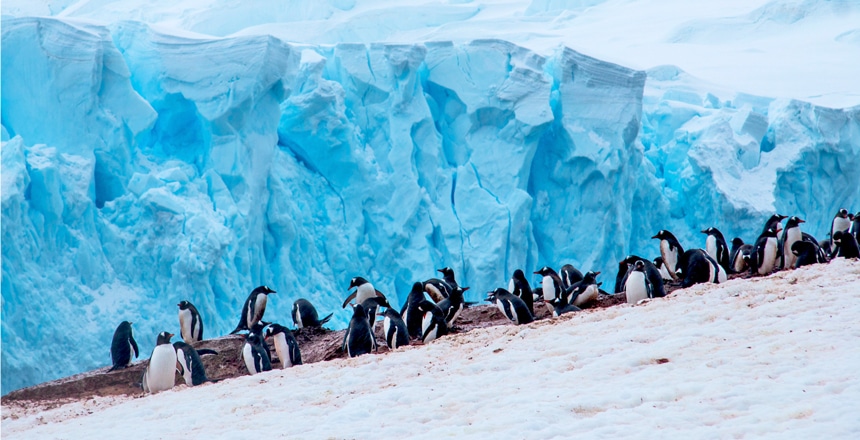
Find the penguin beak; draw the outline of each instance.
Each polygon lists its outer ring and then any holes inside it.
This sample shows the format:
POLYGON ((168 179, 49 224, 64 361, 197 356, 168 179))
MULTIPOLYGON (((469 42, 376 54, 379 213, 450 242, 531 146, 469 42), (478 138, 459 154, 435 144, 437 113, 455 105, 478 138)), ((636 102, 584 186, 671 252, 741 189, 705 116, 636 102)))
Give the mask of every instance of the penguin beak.
POLYGON ((805 223, 805 221, 801 219, 798 219, 798 223, 805 223))
POLYGON ((171 337, 175 336, 175 334, 169 333, 167 334, 168 338, 173 338, 171 337))
POLYGON ((708 233, 707 230, 701 230, 700 232, 704 234, 707 234, 708 233))
POLYGON ((655 239, 659 238, 658 235, 655 235, 651 237, 651 239, 655 239))
POLYGON ((595 276, 599 275, 600 274, 602 273, 600 271, 596 271, 598 272, 595 272, 595 276))

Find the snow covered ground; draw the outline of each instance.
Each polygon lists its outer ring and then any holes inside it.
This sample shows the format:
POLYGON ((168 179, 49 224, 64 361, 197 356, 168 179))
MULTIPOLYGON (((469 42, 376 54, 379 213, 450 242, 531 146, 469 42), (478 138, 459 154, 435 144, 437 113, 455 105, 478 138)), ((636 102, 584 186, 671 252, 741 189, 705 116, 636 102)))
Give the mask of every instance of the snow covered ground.
POLYGON ((749 280, 735 279, 721 285, 699 285, 639 306, 623 305, 526 325, 488 328, 441 339, 425 347, 414 347, 395 353, 306 365, 192 388, 181 387, 145 398, 93 399, 31 414, 3 412, 3 438, 396 438, 656 438, 855 438, 860 429, 860 357, 857 318, 860 314, 860 262, 843 260, 749 280))

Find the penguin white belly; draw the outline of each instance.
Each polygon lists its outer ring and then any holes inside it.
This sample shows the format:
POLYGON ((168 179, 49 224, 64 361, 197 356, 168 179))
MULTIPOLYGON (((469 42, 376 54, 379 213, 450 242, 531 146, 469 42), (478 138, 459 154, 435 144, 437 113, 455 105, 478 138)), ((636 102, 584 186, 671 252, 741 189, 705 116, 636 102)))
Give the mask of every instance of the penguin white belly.
POLYGON ((677 262, 678 256, 676 250, 671 250, 669 242, 665 240, 661 240, 660 245, 660 250, 664 261, 664 265, 666 268, 672 279, 677 279, 676 271, 677 267, 677 262))
POLYGON ((385 336, 387 337, 387 334, 388 336, 391 325, 391 319, 386 316, 383 320, 383 331, 385 336))
POLYGON ((727 281, 727 274, 725 270, 722 266, 718 265, 716 267, 718 271, 717 275, 717 279, 719 283, 723 283, 727 281))
MULTIPOLYGON (((495 303, 496 306, 507 319, 514 321, 515 321, 517 317, 509 315, 507 311, 505 310, 503 301, 499 299, 497 299, 495 303)), ((550 310, 554 310, 551 304, 547 302, 547 305, 552 309, 550 310)))
POLYGON ((192 318, 190 310, 191 309, 179 310, 180 331, 182 339, 187 343, 192 343, 193 336, 191 330, 191 326, 192 318))
POLYGON ((762 275, 766 275, 772 272, 775 265, 777 246, 775 238, 768 238, 765 246, 763 260, 758 269, 758 273, 762 275))
POLYGON ((367 299, 376 297, 376 293, 375 289, 371 283, 364 283, 357 287, 356 300, 356 304, 361 304, 367 299))
POLYGON ((664 262, 659 269, 660 273, 662 279, 666 281, 670 281, 673 279, 672 278, 667 269, 665 264, 664 262))
POLYGON ((514 280, 512 277, 509 281, 508 287, 508 291, 512 293, 514 293, 515 289, 515 285, 514 280))
POLYGON ((712 235, 708 235, 706 241, 706 250, 707 254, 711 256, 714 260, 718 260, 717 245, 716 238, 712 235))
POLYGON ((253 311, 249 310, 252 314, 251 318, 247 321, 249 328, 255 324, 262 319, 265 309, 267 301, 267 295, 263 294, 258 294, 254 303, 253 311))
POLYGON ((793 267, 797 258, 791 251, 791 246, 796 242, 802 240, 802 234, 799 227, 793 227, 787 231, 783 250, 784 260, 784 267, 787 268, 793 267))
POLYGON ((452 326, 464 308, 464 304, 460 304, 459 308, 457 308, 453 316, 450 320, 451 321, 445 322, 450 326, 448 327, 452 326))
POLYGON ((246 342, 243 347, 243 359, 245 363, 247 369, 252 375, 257 373, 255 365, 253 353, 253 349, 251 345, 246 342))
POLYGON ((638 271, 631 271, 628 275, 625 288, 628 304, 635 304, 644 299, 648 298, 645 280, 645 273, 638 271))
POLYGON ((148 388, 153 394, 161 391, 170 389, 174 386, 175 378, 175 372, 177 361, 176 352, 171 344, 162 344, 156 346, 151 357, 147 370, 147 374, 148 388))
POLYGON ((187 386, 193 386, 193 379, 191 370, 192 366, 186 363, 187 359, 186 359, 184 351, 181 349, 177 349, 176 352, 177 358, 177 362, 181 367, 181 374, 187 386))
POLYGON ((303 328, 303 323, 301 317, 300 309, 299 307, 295 307, 294 315, 293 319, 296 324, 298 330, 299 329, 303 328))
POLYGON ((289 350, 284 333, 278 333, 273 336, 276 352, 280 361, 282 369, 292 367, 292 363, 291 359, 289 355, 289 350))
POLYGON ((132 363, 133 356, 134 358, 135 356, 135 349, 133 345, 129 341, 129 358, 128 362, 126 366, 130 366, 132 363))
POLYGON ((739 273, 743 271, 746 267, 746 265, 743 259, 743 256, 742 252, 738 251, 734 261, 733 260, 732 268, 734 272, 739 273))
POLYGON ((851 223, 847 218, 836 217, 832 223, 831 234, 831 241, 832 239, 832 234, 838 231, 847 231, 850 229, 851 223))
MULTIPOLYGON (((554 299, 556 295, 555 288, 552 278, 545 275, 542 280, 542 291, 544 300, 547 307, 550 313, 554 313, 554 308, 550 302, 550 301, 554 299)), ((503 308, 499 301, 495 302, 504 315, 505 312, 503 308)))
POLYGON ((592 284, 586 288, 584 292, 579 295, 574 301, 574 305, 580 307, 592 301, 596 301, 598 297, 599 290, 596 284, 592 284))
POLYGON ((436 339, 438 327, 434 325, 433 320, 433 314, 429 312, 426 312, 423 317, 422 324, 422 336, 426 335, 422 341, 426 344, 436 339), (432 326, 434 327, 428 334, 427 330, 432 326))

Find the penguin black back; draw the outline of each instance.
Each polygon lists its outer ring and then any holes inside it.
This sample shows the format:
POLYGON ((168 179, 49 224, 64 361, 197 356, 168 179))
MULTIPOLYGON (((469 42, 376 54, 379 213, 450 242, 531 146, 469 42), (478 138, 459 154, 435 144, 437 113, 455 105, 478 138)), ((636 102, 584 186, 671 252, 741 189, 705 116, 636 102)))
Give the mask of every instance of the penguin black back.
POLYGON ((138 346, 133 336, 132 323, 128 321, 122 321, 116 329, 112 339, 111 350, 112 367, 109 371, 125 368, 131 364, 132 360, 132 353, 135 359, 139 356, 139 351, 138 346))
POLYGON ((349 357, 354 357, 370 353, 376 346, 375 338, 368 323, 366 311, 361 304, 356 304, 353 309, 353 315, 344 337, 343 348, 347 353, 349 357))
MULTIPOLYGON (((181 365, 180 373, 185 380, 187 385, 192 386, 196 386, 208 381, 204 366, 201 360, 200 355, 194 347, 182 341, 173 342, 173 346, 177 353, 177 362, 181 365)), ((212 352, 214 355, 218 352, 212 352)))
POLYGON ((525 276, 523 270, 517 269, 514 273, 510 284, 512 285, 511 293, 523 300, 530 312, 534 315, 534 295, 529 283, 525 276))
POLYGON ((234 334, 243 330, 249 330, 258 322, 262 319, 266 306, 268 294, 277 292, 266 286, 258 286, 251 292, 244 302, 239 322, 236 328, 229 334, 234 334))
POLYGON ((246 366, 250 374, 254 374, 272 370, 269 351, 264 347, 264 342, 262 334, 252 330, 246 336, 245 346, 243 348, 243 355, 246 366))
POLYGON ((415 282, 401 310, 401 315, 407 326, 410 338, 419 338, 421 335, 421 329, 423 313, 418 308, 419 303, 425 300, 423 282, 415 282))
POLYGON ((707 234, 708 237, 706 241, 706 250, 709 255, 716 260, 718 264, 724 268, 728 272, 730 269, 730 251, 723 235, 717 228, 711 227, 700 232, 707 234))
POLYGON ((445 267, 437 270, 439 272, 443 275, 443 279, 453 288, 459 287, 459 284, 457 283, 453 269, 449 267, 445 267))
POLYGON ((564 264, 560 270, 559 275, 562 281, 562 286, 564 289, 568 289, 576 283, 583 279, 583 274, 571 264, 564 264))
POLYGON ((312 327, 318 328, 330 320, 333 315, 331 313, 321 320, 319 318, 317 310, 309 300, 302 298, 298 298, 293 304, 291 316, 297 328, 312 327))
POLYGON ((852 259, 860 258, 860 249, 856 240, 853 235, 846 231, 835 231, 832 241, 834 246, 835 253, 837 257, 852 259))
POLYGON ((203 325, 201 316, 195 306, 186 299, 177 304, 179 308, 180 334, 183 340, 187 343, 193 343, 203 340, 203 325))

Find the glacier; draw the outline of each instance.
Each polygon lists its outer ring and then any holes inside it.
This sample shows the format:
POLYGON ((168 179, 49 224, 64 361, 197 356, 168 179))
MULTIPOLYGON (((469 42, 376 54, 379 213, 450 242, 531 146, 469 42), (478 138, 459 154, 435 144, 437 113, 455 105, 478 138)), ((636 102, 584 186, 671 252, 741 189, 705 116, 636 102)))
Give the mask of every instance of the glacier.
POLYGON ((704 246, 703 228, 716 225, 727 236, 753 240, 765 218, 775 212, 801 216, 812 234, 824 238, 834 212, 860 199, 860 107, 833 109, 797 100, 768 98, 727 90, 701 81, 672 65, 637 71, 563 47, 548 56, 497 38, 467 42, 300 44, 264 34, 217 37, 167 33, 139 21, 123 21, 104 25, 85 20, 3 16, 2 33, 2 392, 109 364, 110 337, 119 321, 132 320, 144 359, 153 347, 156 332, 177 328, 177 303, 185 298, 195 304, 205 320, 207 338, 224 335, 234 327, 243 301, 252 288, 263 283, 275 289, 265 317, 287 324, 293 299, 309 298, 322 313, 336 312, 330 327, 344 328, 350 315, 339 308, 351 277, 364 276, 399 305, 414 281, 434 277, 436 267, 452 266, 462 285, 472 286, 466 300, 479 302, 488 290, 506 283, 514 269, 571 263, 584 270, 600 270, 608 288, 619 260, 629 253, 656 256, 653 233, 668 228, 688 247, 704 246))

